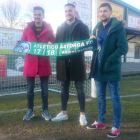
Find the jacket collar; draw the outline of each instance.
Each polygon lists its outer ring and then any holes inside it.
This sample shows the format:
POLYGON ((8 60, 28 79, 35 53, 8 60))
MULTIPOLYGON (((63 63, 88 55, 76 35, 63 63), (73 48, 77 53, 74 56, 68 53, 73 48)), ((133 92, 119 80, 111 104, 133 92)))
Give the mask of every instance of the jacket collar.
MULTIPOLYGON (((52 30, 51 26, 47 23, 44 21, 43 22, 45 28, 44 31, 46 32, 52 30)), ((35 22, 33 21, 26 24, 28 25, 27 28, 32 28, 34 26, 35 22)))
POLYGON ((112 19, 110 19, 108 23, 107 23, 104 27, 102 23, 102 26, 103 28, 107 28, 108 26, 111 27, 112 19))
MULTIPOLYGON (((113 32, 119 29, 116 27, 122 22, 118 21, 118 19, 114 17, 110 19, 112 20, 111 27, 109 33, 113 32)), ((102 26, 102 21, 100 21, 96 26, 93 31, 93 33, 95 36, 97 31, 96 30, 100 27, 102 26)))
MULTIPOLYGON (((74 28, 77 24, 82 23, 82 21, 76 18, 75 17, 75 22, 72 24, 74 24, 74 28)), ((59 26, 61 27, 65 27, 67 23, 66 22, 66 21, 59 26)))

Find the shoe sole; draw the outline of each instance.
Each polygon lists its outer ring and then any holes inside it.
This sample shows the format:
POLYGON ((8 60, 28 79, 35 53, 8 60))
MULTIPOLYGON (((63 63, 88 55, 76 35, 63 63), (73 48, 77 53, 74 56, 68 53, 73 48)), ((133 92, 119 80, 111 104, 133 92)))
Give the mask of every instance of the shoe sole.
POLYGON ((45 118, 46 121, 51 121, 51 119, 47 119, 45 118))
POLYGON ((80 125, 82 126, 86 126, 88 124, 86 123, 81 123, 79 120, 80 125))
POLYGON ((51 119, 46 119, 42 114, 42 118, 46 120, 47 121, 51 121, 51 119))
POLYGON ((101 130, 106 128, 91 128, 87 127, 88 130, 94 130, 101 129, 101 130))
POLYGON ((68 120, 68 118, 64 119, 56 120, 51 119, 51 121, 56 122, 68 120))
POLYGON ((34 113, 29 119, 22 119, 25 121, 29 121, 30 119, 34 117, 34 113))
POLYGON ((88 124, 82 124, 80 123, 81 126, 86 126, 88 124))
POLYGON ((107 135, 107 137, 112 138, 117 138, 119 136, 113 136, 107 135))

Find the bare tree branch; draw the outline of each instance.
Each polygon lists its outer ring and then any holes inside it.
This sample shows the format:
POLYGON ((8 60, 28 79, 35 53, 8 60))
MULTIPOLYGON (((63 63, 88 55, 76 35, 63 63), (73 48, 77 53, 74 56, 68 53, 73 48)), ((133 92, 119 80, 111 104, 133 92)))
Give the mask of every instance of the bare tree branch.
POLYGON ((27 6, 27 10, 28 12, 24 15, 27 17, 32 21, 33 19, 33 7, 37 6, 44 7, 42 6, 44 5, 39 2, 33 2, 35 3, 31 2, 33 3, 30 2, 27 6))
POLYGON ((7 0, 7 1, 1 4, 0 7, 2 15, 4 20, 2 21, 4 22, 6 27, 14 28, 18 23, 17 21, 19 14, 21 5, 20 7, 20 4, 15 0, 7 0))

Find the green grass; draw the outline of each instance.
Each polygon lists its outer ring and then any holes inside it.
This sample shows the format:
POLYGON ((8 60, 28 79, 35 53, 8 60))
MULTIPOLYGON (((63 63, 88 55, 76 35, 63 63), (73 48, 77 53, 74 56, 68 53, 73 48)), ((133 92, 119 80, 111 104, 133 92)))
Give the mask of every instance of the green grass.
POLYGON ((131 77, 127 77, 123 78, 121 82, 120 83, 120 94, 123 95, 127 95, 140 94, 140 76, 135 76, 131 77))
MULTIPOLYGON (((68 111, 69 119, 68 121, 60 122, 56 122, 58 123, 45 121, 41 118, 41 109, 35 110, 35 115, 36 115, 31 121, 27 122, 22 121, 22 117, 24 116, 25 112, 25 111, 18 113, 13 113, 9 114, 1 115, 0 120, 1 127, 0 128, 1 137, 6 137, 6 140, 19 140, 19 137, 21 140, 25 139, 28 140, 32 139, 43 138, 49 139, 50 138, 54 138, 57 140, 93 140, 91 139, 100 140, 102 139, 107 140, 109 139, 106 136, 108 132, 109 132, 111 127, 112 111, 111 107, 112 105, 110 100, 108 100, 107 103, 107 112, 106 116, 107 128, 104 130, 88 130, 84 127, 80 126, 78 121, 79 115, 79 108, 78 104, 76 104, 68 105, 68 111)), ((121 130, 121 134, 119 138, 116 139, 121 140, 125 140, 123 139, 132 140, 139 140, 140 134, 140 116, 139 111, 140 113, 140 108, 136 106, 140 105, 140 97, 135 98, 127 99, 129 98, 122 99, 123 109, 122 126, 121 130)), ((97 102, 98 101, 94 100, 92 101, 87 103, 86 106, 86 113, 87 119, 89 124, 93 123, 97 116, 97 102)), ((50 109, 50 113, 54 116, 57 114, 60 109, 60 106, 56 107, 51 107, 50 109)))
MULTIPOLYGON (((0 140, 32 140, 30 139, 37 140, 103 140, 108 140, 107 135, 111 128, 112 120, 112 104, 111 100, 107 100, 107 109, 106 120, 107 128, 104 130, 87 130, 86 128, 79 125, 79 104, 69 104, 67 109, 69 118, 68 121, 58 122, 45 121, 41 117, 42 109, 38 109, 34 111, 35 117, 31 120, 27 122, 21 120, 26 112, 26 111, 19 112, 0 115, 0 140)), ((121 135, 116 140, 140 140, 140 96, 138 97, 122 98, 122 116, 121 135)), ((0 97, 0 111, 16 109, 21 109, 26 107, 26 97, 25 93, 20 95, 6 96, 0 97)), ((140 94, 140 85, 139 87, 140 80, 140 76, 135 77, 131 77, 123 78, 120 84, 120 91, 121 95, 127 95, 140 94)), ((86 103, 86 116, 89 124, 93 123, 97 118, 98 113, 97 106, 97 99, 92 99, 92 101, 86 103)), ((51 104, 60 103, 60 94, 50 93, 49 98, 49 103, 51 104)), ((53 117, 60 111, 61 107, 57 106, 58 107, 49 107, 50 112, 53 117)), ((35 97, 35 106, 41 105, 41 98, 38 92, 35 97)), ((77 100, 77 97, 71 95, 69 101, 77 100)))
MULTIPOLYGON (((20 109, 25 108, 27 107, 26 103, 27 105, 27 101, 26 98, 27 100, 26 94, 22 94, 18 95, 4 96, 0 97, 0 110, 3 111, 11 110, 16 109, 20 109)), ((50 93, 49 96, 49 104, 56 104, 61 102, 60 98, 60 94, 56 93, 50 93)), ((40 106, 42 105, 41 94, 39 93, 35 93, 34 106, 40 106)), ((77 97, 75 96, 71 96, 69 100, 70 101, 77 100, 77 97)))
POLYGON ((9 54, 7 55, 11 54, 15 55, 16 54, 21 54, 17 52, 14 52, 10 49, 0 49, 0 54, 4 55, 9 54))

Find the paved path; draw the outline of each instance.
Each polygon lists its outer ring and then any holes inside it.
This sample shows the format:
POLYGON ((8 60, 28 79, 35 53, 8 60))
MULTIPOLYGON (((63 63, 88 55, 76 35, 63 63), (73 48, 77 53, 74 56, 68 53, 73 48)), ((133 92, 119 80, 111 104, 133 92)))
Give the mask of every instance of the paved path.
POLYGON ((140 75, 140 63, 128 62, 126 63, 122 63, 122 75, 123 77, 127 76, 131 76, 140 75))
POLYGON ((133 72, 131 71, 135 72, 139 72, 138 71, 140 72, 140 63, 128 62, 126 63, 122 63, 122 72, 133 72))

